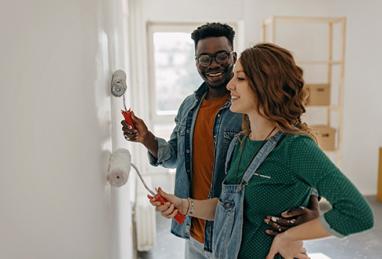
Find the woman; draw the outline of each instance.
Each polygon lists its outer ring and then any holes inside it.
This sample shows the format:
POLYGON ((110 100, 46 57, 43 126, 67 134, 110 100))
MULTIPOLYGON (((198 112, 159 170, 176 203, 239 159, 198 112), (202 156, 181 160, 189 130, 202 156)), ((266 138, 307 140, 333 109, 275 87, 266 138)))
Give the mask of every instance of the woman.
MULTIPOLYGON (((173 217, 178 211, 199 218, 214 220, 213 253, 216 258, 296 258, 307 258, 298 243, 304 240, 326 237, 331 235, 344 236, 371 228, 373 224, 373 216, 370 207, 359 192, 322 151, 317 145, 306 124, 301 122, 301 115, 305 112, 302 70, 298 67, 289 51, 273 44, 258 44, 242 53, 234 69, 234 76, 227 86, 231 94, 231 111, 244 114, 243 132, 234 138, 227 155, 226 166, 227 173, 222 189, 222 193, 219 199, 200 200, 181 199, 158 190, 172 204, 170 208, 175 210, 168 216, 173 217), (264 233, 269 219, 264 219, 265 215, 278 215, 287 208, 307 205, 309 197, 313 193, 317 193, 331 203, 332 209, 318 218, 289 229, 273 238, 264 233)), ((152 205, 159 207, 160 203, 153 198, 152 205)))

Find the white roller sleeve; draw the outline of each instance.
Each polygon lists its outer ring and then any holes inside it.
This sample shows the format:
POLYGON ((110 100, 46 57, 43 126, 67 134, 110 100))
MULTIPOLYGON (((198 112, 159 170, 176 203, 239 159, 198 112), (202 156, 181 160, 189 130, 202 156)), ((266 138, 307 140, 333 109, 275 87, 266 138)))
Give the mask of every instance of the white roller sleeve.
POLYGON ((125 149, 116 149, 112 154, 110 158, 109 164, 109 168, 107 176, 107 181, 113 186, 119 187, 125 184, 127 181, 129 174, 131 166, 131 156, 129 151, 125 149))

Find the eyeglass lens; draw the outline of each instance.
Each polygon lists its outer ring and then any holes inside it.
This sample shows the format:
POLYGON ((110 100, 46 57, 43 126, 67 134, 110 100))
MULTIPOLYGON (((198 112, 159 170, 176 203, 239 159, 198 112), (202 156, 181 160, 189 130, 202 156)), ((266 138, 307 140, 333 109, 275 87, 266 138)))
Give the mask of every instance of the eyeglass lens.
POLYGON ((213 55, 205 54, 203 54, 198 57, 198 61, 200 65, 207 66, 211 64, 213 57, 218 64, 222 64, 226 63, 230 55, 230 53, 225 51, 220 51, 222 52, 218 52, 213 55))

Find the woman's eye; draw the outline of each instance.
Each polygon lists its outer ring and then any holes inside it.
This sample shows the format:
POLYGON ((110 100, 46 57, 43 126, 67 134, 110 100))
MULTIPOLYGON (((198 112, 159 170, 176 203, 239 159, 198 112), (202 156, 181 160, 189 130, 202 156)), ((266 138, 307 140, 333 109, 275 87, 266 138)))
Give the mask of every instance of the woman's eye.
POLYGON ((246 79, 243 77, 237 77, 237 80, 242 81, 246 79))

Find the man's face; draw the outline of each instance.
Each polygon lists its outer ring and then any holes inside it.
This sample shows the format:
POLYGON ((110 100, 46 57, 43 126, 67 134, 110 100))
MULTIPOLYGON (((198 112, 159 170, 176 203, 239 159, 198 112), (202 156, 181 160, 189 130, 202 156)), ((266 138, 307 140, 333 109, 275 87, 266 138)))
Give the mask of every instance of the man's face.
POLYGON ((232 52, 232 48, 227 38, 222 36, 223 37, 212 37, 203 39, 198 41, 195 52, 197 58, 196 61, 196 66, 199 73, 202 78, 210 87, 215 88, 225 87, 228 82, 232 76, 233 65, 236 60, 236 53, 232 52))

